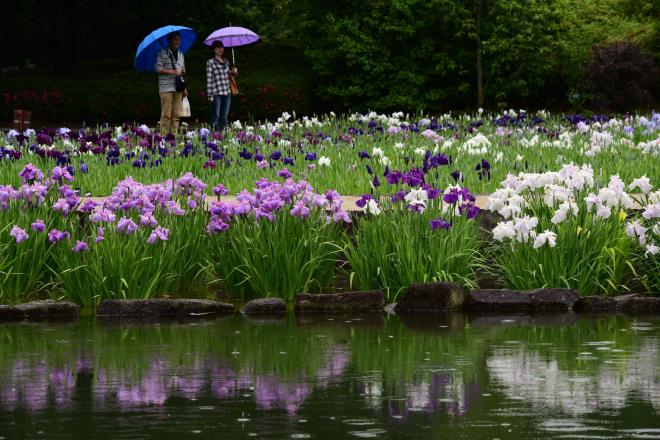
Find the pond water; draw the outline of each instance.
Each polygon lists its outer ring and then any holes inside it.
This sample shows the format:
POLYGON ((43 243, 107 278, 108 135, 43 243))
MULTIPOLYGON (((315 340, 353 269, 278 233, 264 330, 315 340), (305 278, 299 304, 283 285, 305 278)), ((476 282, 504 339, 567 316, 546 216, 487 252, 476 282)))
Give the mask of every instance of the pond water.
POLYGON ((652 318, 588 317, 564 314, 545 316, 480 316, 451 315, 432 317, 288 317, 281 321, 249 321, 241 315, 207 321, 146 323, 82 318, 74 323, 0 324, 0 439, 49 439, 92 438, 96 439, 271 438, 493 439, 660 438, 660 320, 652 318))

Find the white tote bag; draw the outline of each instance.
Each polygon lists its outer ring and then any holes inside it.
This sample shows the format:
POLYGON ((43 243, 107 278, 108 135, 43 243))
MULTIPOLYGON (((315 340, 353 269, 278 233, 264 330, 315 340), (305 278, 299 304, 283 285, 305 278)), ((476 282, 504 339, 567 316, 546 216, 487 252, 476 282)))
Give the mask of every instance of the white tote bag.
POLYGON ((188 98, 189 97, 183 97, 180 117, 190 117, 191 115, 191 111, 190 104, 188 98))

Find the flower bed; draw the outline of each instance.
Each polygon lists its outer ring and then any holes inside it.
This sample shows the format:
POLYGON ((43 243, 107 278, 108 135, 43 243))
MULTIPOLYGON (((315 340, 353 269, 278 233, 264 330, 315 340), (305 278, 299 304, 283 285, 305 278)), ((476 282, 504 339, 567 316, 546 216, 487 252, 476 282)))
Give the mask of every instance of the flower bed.
POLYGON ((253 125, 237 122, 223 135, 210 133, 206 128, 186 131, 178 137, 158 135, 145 126, 127 126, 81 130, 59 129, 27 130, 23 133, 12 131, 0 134, 0 184, 20 185, 16 174, 29 162, 45 170, 60 164, 76 177, 76 186, 81 192, 101 196, 109 194, 116 183, 129 174, 144 183, 156 183, 191 171, 212 187, 220 183, 236 190, 249 187, 262 176, 274 181, 281 174, 290 174, 297 180, 306 180, 320 193, 332 188, 344 194, 361 194, 369 191, 372 185, 388 185, 385 176, 387 170, 421 169, 428 175, 426 183, 443 188, 450 184, 466 186, 476 193, 492 192, 509 173, 546 171, 562 163, 590 164, 595 171, 595 179, 604 184, 614 173, 628 181, 643 174, 653 177, 658 171, 652 160, 660 155, 660 114, 629 116, 619 118, 552 115, 543 111, 532 114, 511 110, 500 114, 444 115, 433 117, 408 117, 401 113, 336 116, 331 114, 315 118, 299 118, 285 113, 277 121, 253 125))
POLYGON ((96 304, 105 298, 146 298, 195 291, 206 296, 210 284, 241 300, 277 295, 292 305, 296 293, 332 292, 337 276, 348 278, 349 287, 384 291, 391 301, 416 282, 451 281, 470 289, 478 286, 477 272, 487 271, 515 290, 551 287, 575 288, 582 294, 612 294, 630 289, 659 292, 659 194, 651 185, 659 178, 657 160, 660 116, 584 119, 508 112, 503 115, 445 116, 414 121, 400 114, 292 119, 285 114, 275 123, 252 127, 237 125, 223 137, 203 128, 178 137, 161 137, 145 127, 126 127, 98 132, 61 130, 3 134, 0 166, 0 302, 13 303, 36 297, 64 297, 80 304, 96 304), (505 218, 490 234, 474 218, 480 213, 473 194, 492 189, 489 209, 505 218), (363 196, 356 203, 365 213, 354 220, 347 212, 335 187, 363 196), (567 158, 579 163, 548 172, 567 158), (88 193, 107 196, 101 200, 82 196, 88 193))

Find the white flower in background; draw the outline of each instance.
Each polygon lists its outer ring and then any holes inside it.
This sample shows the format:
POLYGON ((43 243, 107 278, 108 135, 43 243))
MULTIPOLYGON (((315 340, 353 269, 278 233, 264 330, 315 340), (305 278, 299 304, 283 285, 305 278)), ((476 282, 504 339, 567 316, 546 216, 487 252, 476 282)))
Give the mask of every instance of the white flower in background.
POLYGON ((516 157, 516 161, 518 162, 522 162, 524 159, 524 157, 523 156, 518 154, 516 157))
POLYGON ((498 152, 495 157, 494 162, 497 163, 501 162, 502 160, 504 155, 503 152, 498 152))
POLYGON ((556 224, 560 223, 567 219, 568 214, 573 214, 573 217, 577 215, 579 211, 579 206, 574 202, 570 201, 566 201, 561 203, 555 214, 551 220, 552 223, 556 224))
POLYGON ((443 142, 442 147, 443 149, 447 149, 451 148, 454 143, 454 139, 452 138, 449 139, 443 142))
POLYGON ((535 249, 543 246, 547 244, 550 247, 556 247, 556 235, 553 231, 546 230, 536 236, 533 246, 535 249))
POLYGON ((490 147, 491 143, 489 139, 484 135, 480 133, 479 133, 465 142, 466 145, 472 147, 490 147))
POLYGON ((426 152, 426 149, 419 147, 414 150, 415 154, 419 155, 420 156, 424 156, 426 152))
POLYGON ((478 110, 478 114, 480 115, 482 114, 484 110, 483 108, 479 108, 478 110))
POLYGON ((515 218, 513 222, 513 226, 516 232, 516 240, 523 243, 527 243, 531 237, 533 240, 536 236, 536 231, 532 230, 539 224, 537 218, 535 217, 524 216, 524 217, 515 218))
POLYGON ((632 190, 636 188, 639 188, 644 194, 648 194, 651 190, 653 187, 650 183, 650 179, 645 175, 641 177, 632 181, 630 185, 629 184, 628 189, 632 190))
POLYGON ((509 221, 505 222, 499 222, 492 231, 494 239, 501 242, 505 239, 509 239, 516 236, 516 232, 513 225, 513 221, 509 221))
POLYGON ((611 214, 612 210, 613 209, 603 204, 599 204, 597 207, 597 216, 603 219, 609 218, 611 214))
POLYGON ((573 192, 569 189, 565 187, 558 185, 553 184, 545 186, 544 201, 547 206, 553 208, 556 202, 564 202, 569 200, 573 197, 573 192))
POLYGON ((422 189, 413 189, 407 194, 406 194, 404 198, 409 205, 416 206, 421 206, 422 212, 425 207, 428 200, 428 194, 426 190, 422 189))
POLYGON ((654 244, 648 244, 647 246, 646 244, 646 249, 645 256, 648 256, 648 254, 655 255, 657 255, 660 251, 660 247, 654 244))
POLYGON ((380 215, 382 211, 381 210, 378 205, 378 204, 374 199, 370 199, 367 203, 364 208, 364 212, 374 215, 380 215))
POLYGON ((29 137, 35 136, 36 133, 34 129, 28 128, 30 129, 26 129, 23 133, 24 136, 29 137))
POLYGON ((650 204, 645 207, 644 213, 643 211, 642 215, 645 219, 649 220, 653 218, 660 218, 660 204, 650 204))
POLYGON ((388 166, 391 164, 391 160, 386 156, 382 156, 380 160, 380 164, 384 166, 388 166))
POLYGON ((642 246, 646 243, 646 234, 647 228, 640 224, 638 220, 633 222, 629 222, 626 228, 626 232, 629 237, 637 238, 642 246))
POLYGON ((576 127, 582 134, 586 133, 589 129, 589 126, 585 123, 581 121, 576 125, 576 127))
POLYGON ((331 161, 328 157, 324 156, 321 156, 318 160, 318 165, 321 166, 330 167, 331 163, 331 161))
POLYGON ((641 150, 645 154, 649 154, 655 156, 660 156, 660 138, 646 142, 641 142, 634 147, 635 148, 641 150))
POLYGON ((232 128, 238 130, 242 129, 242 125, 240 121, 238 120, 232 122, 232 128))
POLYGON ((394 145, 394 147, 398 150, 400 150, 404 149, 405 145, 404 143, 400 142, 396 142, 394 145))
POLYGON ((372 156, 377 157, 383 157, 384 153, 382 149, 377 147, 374 147, 372 150, 372 156))

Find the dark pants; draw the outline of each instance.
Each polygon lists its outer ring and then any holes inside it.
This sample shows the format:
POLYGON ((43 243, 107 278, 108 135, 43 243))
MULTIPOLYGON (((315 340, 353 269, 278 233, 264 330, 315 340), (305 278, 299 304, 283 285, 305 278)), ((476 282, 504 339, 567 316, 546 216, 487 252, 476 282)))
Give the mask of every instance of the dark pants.
POLYGON ((227 95, 214 95, 212 105, 212 110, 211 125, 213 131, 221 131, 228 126, 228 117, 231 101, 231 95, 229 94, 227 95))

